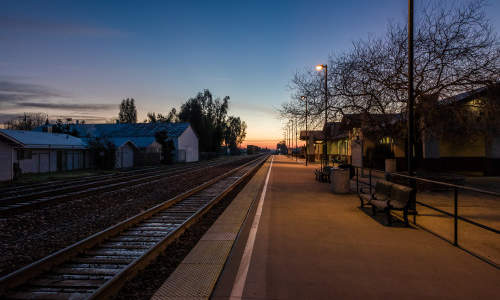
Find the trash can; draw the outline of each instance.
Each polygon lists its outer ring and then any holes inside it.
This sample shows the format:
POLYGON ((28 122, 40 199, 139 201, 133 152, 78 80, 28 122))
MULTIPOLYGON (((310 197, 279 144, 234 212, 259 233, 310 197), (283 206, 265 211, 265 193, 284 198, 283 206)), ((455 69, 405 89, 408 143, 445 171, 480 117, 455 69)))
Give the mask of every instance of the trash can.
POLYGON ((331 190, 333 193, 342 194, 349 193, 350 191, 350 172, 349 168, 343 169, 345 168, 332 168, 330 177, 331 179, 331 190))

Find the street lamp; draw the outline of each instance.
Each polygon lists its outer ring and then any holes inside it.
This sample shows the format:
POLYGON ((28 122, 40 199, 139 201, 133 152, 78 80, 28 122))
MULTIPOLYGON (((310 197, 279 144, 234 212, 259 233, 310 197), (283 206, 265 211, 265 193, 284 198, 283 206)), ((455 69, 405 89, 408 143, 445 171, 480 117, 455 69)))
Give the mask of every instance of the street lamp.
POLYGON ((295 116, 295 161, 299 161, 299 154, 297 152, 297 142, 298 144, 297 139, 297 116, 295 116))
POLYGON ((325 82, 324 86, 325 92, 325 111, 324 132, 324 137, 323 152, 323 156, 324 164, 323 168, 327 166, 328 166, 327 145, 326 128, 327 130, 327 119, 328 113, 327 109, 328 105, 328 97, 327 76, 328 76, 327 69, 327 65, 325 64, 321 64, 316 66, 316 70, 319 71, 324 70, 324 74, 325 78, 324 82, 325 82))
POLYGON ((305 151, 306 159, 305 163, 307 167, 308 164, 308 137, 309 139, 308 132, 308 124, 307 120, 308 110, 308 104, 307 97, 303 96, 301 96, 301 100, 305 101, 306 106, 305 115, 306 134, 306 147, 305 151))
POLYGON ((414 161, 414 143, 415 135, 414 112, 414 104, 415 100, 414 87, 414 38, 414 0, 408 0, 408 92, 407 112, 408 140, 407 158, 408 170, 408 175, 410 176, 409 183, 410 187, 415 191, 412 195, 409 206, 410 213, 414 214, 414 223, 417 214, 416 207, 416 181, 411 177, 415 175, 414 170, 415 166, 414 161))

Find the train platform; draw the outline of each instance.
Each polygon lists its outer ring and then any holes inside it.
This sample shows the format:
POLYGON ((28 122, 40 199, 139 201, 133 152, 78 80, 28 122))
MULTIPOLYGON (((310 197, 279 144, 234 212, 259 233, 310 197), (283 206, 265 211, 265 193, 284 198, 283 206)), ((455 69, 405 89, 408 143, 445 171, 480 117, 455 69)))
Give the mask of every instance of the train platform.
POLYGON ((425 231, 409 227, 399 226, 387 227, 359 208, 359 201, 355 194, 337 195, 331 193, 328 184, 315 182, 313 171, 317 166, 308 166, 284 156, 273 156, 258 172, 240 193, 174 273, 170 277, 155 295, 154 299, 193 298, 200 299, 305 299, 390 299, 394 298, 413 299, 496 299, 500 293, 500 270, 474 257, 425 231), (208 239, 224 239, 231 242, 221 246, 214 244, 203 252, 198 247, 208 239))

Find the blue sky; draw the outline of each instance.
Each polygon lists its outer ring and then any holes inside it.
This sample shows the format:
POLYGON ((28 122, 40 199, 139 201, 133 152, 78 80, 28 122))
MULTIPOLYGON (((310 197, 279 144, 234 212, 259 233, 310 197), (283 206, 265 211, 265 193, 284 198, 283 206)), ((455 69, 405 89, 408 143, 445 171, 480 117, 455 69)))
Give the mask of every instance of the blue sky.
MULTIPOLYGON (((0 90, 4 91, 0 101, 0 118, 24 111, 45 111, 53 117, 66 116, 99 120, 116 117, 120 100, 129 96, 136 99, 141 121, 148 111, 167 112, 173 107, 177 107, 189 97, 206 88, 219 97, 229 95, 231 99, 231 114, 240 115, 248 124, 248 140, 278 140, 282 135, 281 124, 273 109, 289 99, 290 95, 287 85, 294 73, 325 61, 329 54, 343 51, 349 48, 353 40, 383 33, 389 21, 404 22, 407 14, 407 0, 355 1, 109 1, 0 1, 0 90), (7 99, 6 95, 20 92, 19 101, 7 99)), ((500 1, 490 1, 488 15, 499 29, 500 1)))

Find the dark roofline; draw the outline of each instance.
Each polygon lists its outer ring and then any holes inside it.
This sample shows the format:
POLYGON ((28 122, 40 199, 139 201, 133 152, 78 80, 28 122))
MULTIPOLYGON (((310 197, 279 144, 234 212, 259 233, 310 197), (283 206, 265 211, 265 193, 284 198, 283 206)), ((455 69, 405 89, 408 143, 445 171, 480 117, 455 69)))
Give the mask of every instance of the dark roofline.
POLYGON ((11 143, 19 145, 24 147, 26 145, 24 144, 18 140, 5 133, 1 131, 0 132, 0 136, 1 136, 11 142, 11 143))
POLYGON ((460 93, 450 97, 446 98, 440 100, 440 102, 447 103, 461 102, 471 100, 475 97, 479 96, 483 96, 489 89, 494 88, 500 88, 500 82, 488 86, 484 86, 470 91, 460 93))

